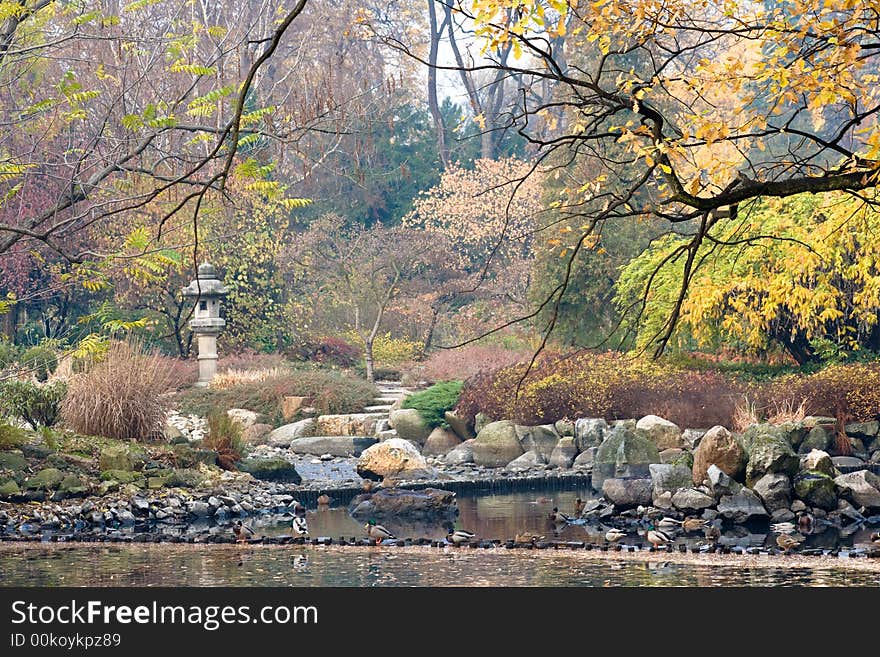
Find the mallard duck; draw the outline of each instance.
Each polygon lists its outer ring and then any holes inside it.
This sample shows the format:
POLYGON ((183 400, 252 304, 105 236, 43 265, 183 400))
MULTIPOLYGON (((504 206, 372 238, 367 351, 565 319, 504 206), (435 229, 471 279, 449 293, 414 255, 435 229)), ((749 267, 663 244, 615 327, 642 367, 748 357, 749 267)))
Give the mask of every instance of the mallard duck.
POLYGON ((330 497, 325 494, 321 494, 317 499, 317 504, 322 506, 326 506, 330 504, 330 497))
POLYGON ((514 539, 515 543, 533 543, 544 539, 544 536, 526 532, 516 534, 514 539))
POLYGON ((683 520, 681 526, 684 532, 693 532, 698 531, 705 528, 707 524, 707 521, 699 518, 690 517, 683 520))
POLYGON ((561 524, 570 522, 571 519, 563 513, 559 512, 558 507, 553 507, 553 511, 549 514, 548 518, 551 522, 561 524))
POLYGON ((579 518, 582 514, 585 507, 585 503, 580 497, 575 500, 574 512, 574 516, 579 518))
POLYGON ((626 536, 626 532, 620 529, 616 528, 611 528, 605 535, 606 541, 613 543, 617 542, 626 536))
POLYGON ((664 517, 658 522, 657 526, 662 530, 673 530, 677 529, 682 525, 682 521, 678 520, 668 517, 664 517))
POLYGON ((648 530, 646 534, 647 540, 656 548, 662 545, 666 545, 673 542, 673 538, 664 531, 652 526, 648 530))
POLYGON ((474 533, 464 530, 456 530, 448 533, 446 537, 447 541, 456 545, 459 545, 463 543, 467 543, 475 537, 474 533))
POLYGON ((381 525, 376 524, 376 520, 369 520, 364 526, 365 531, 370 538, 376 540, 376 546, 383 540, 388 539, 395 539, 396 537, 388 530, 381 525))
POLYGON ((302 504, 297 501, 294 501, 294 507, 293 512, 295 517, 305 517, 306 513, 306 508, 302 504))
POLYGON ((714 542, 720 538, 721 534, 720 528, 712 524, 707 524, 704 529, 704 535, 707 540, 714 542))
POLYGON ((254 532, 252 528, 244 525, 240 519, 233 525, 232 530, 236 538, 237 542, 245 542, 254 536, 254 532))
POLYGON ((292 522, 292 530, 297 534, 301 536, 308 535, 309 532, 307 522, 305 516, 295 516, 292 522))
POLYGON ((369 479, 363 479, 362 484, 361 482, 361 487, 364 492, 371 492, 375 483, 369 479))
POLYGON ((880 544, 880 532, 875 532, 870 535, 870 539, 872 543, 879 544, 880 544))
POLYGON ((791 522, 782 522, 780 523, 775 523, 770 525, 771 530, 776 533, 784 534, 788 534, 793 533, 796 529, 796 525, 791 522))
POLYGON ((787 552, 800 544, 803 538, 800 539, 788 534, 780 534, 776 540, 778 546, 787 552))

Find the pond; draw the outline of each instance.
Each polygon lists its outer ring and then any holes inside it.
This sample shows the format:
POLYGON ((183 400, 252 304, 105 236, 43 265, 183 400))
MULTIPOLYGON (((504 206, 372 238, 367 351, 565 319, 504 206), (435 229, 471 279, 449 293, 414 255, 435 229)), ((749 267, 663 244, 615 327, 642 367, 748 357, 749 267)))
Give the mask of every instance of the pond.
MULTIPOLYGON (((401 548, 386 546, 365 548, 326 546, 131 544, 0 544, 0 586, 258 586, 794 586, 880 586, 880 561, 873 559, 843 558, 849 550, 867 540, 868 528, 843 536, 831 529, 807 536, 804 546, 841 549, 841 557, 760 556, 705 554, 626 553, 555 550, 524 550, 412 547, 401 548)), ((551 538, 602 543, 600 527, 585 525, 555 526, 546 519, 553 506, 571 514, 576 497, 589 498, 587 490, 536 492, 458 497, 460 514, 454 526, 475 532, 480 538, 505 540, 522 531, 535 532, 551 538)), ((345 506, 308 510, 311 536, 363 537, 362 522, 349 517, 345 506)), ((772 546, 774 538, 766 526, 726 528, 719 543, 745 547, 772 546)), ((443 538, 448 526, 381 521, 400 537, 443 538)), ((251 519, 256 535, 275 536, 290 533, 290 520, 279 515, 251 519)), ((632 531, 622 542, 631 545, 644 544, 644 538, 632 531)), ((679 537, 677 542, 695 546, 701 537, 679 537)), ((229 533, 229 525, 201 528, 213 532, 229 533)), ((165 531, 184 531, 170 526, 165 531)))

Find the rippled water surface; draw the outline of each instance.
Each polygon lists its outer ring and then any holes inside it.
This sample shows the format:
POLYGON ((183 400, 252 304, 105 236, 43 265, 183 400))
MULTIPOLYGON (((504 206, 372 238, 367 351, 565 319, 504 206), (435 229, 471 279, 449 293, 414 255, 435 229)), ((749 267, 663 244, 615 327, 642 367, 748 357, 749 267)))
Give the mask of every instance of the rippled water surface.
MULTIPOLYGON (((215 586, 621 586, 880 586, 880 571, 842 566, 845 560, 823 558, 814 566, 794 567, 763 562, 759 567, 730 556, 716 564, 670 562, 642 559, 635 554, 620 558, 586 558, 587 554, 550 550, 542 551, 433 548, 282 546, 96 544, 88 546, 0 544, 0 586, 215 586)), ((553 506, 571 514, 577 497, 588 499, 587 491, 537 492, 459 497, 455 526, 476 532, 479 538, 506 539, 523 530, 565 539, 602 542, 599 530, 581 524, 556 528, 546 519, 553 506)), ((344 505, 308 511, 311 536, 363 537, 362 520, 351 519, 344 505)), ((382 520, 399 537, 443 538, 449 525, 382 520)), ((771 545, 774 537, 760 528, 726 528, 721 544, 749 546, 771 545)), ((866 529, 842 538, 830 530, 807 537, 805 544, 815 547, 854 546, 867 539, 866 529)), ((290 520, 276 516, 250 519, 258 536, 290 533, 290 520)), ((623 541, 635 545, 645 540, 633 533, 623 541)), ((212 527, 212 532, 230 532, 229 525, 212 527)), ((167 527, 163 531, 180 532, 181 528, 167 527)), ((698 540, 680 536, 679 541, 698 540)))

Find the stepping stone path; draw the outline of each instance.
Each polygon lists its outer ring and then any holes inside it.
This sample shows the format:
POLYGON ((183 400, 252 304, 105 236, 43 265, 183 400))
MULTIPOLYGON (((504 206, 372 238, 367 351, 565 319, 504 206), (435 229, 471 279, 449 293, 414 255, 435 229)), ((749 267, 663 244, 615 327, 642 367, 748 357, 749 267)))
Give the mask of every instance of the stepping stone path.
POLYGON ((377 423, 377 431, 376 435, 381 441, 397 437, 397 432, 390 428, 389 418, 392 406, 404 397, 414 393, 413 389, 402 386, 399 382, 391 381, 376 381, 375 384, 380 393, 374 398, 373 404, 365 407, 364 412, 375 414, 382 414, 382 418, 377 423))

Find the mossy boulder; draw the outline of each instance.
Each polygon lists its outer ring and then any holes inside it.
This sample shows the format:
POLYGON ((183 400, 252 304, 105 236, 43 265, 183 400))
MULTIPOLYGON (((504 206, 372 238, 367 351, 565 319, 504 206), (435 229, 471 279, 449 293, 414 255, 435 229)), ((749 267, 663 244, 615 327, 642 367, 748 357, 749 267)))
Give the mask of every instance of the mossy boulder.
POLYGON ((143 449, 135 445, 119 444, 121 445, 110 445, 101 449, 99 460, 99 468, 102 470, 126 470, 130 471, 140 469, 149 458, 143 449))
POLYGON ((126 470, 105 470, 100 473, 100 477, 102 481, 114 481, 120 484, 124 484, 133 483, 138 477, 136 474, 126 470))
POLYGON ((10 498, 20 494, 21 490, 15 480, 9 478, 8 480, 0 482, 0 499, 10 498))
POLYGON ((27 461, 21 451, 15 450, 11 451, 0 452, 0 470, 6 470, 16 472, 23 470, 27 467, 27 461))
POLYGON ((61 483, 65 479, 65 474, 56 468, 47 468, 40 471, 25 481, 25 489, 32 490, 57 490, 61 483))
POLYGON ((431 433, 432 429, 424 420, 419 410, 412 408, 404 408, 398 410, 392 411, 389 417, 389 421, 391 426, 397 433, 400 438, 413 442, 420 445, 425 443, 431 433))
POLYGON ((800 444, 798 450, 799 454, 807 454, 814 449, 822 451, 827 451, 831 443, 832 436, 823 426, 819 425, 812 428, 804 439, 800 444))
POLYGON ((748 449, 748 462, 746 466, 746 483, 751 486, 764 475, 777 473, 784 474, 790 478, 798 472, 800 460, 786 440, 777 434, 769 433, 763 433, 751 438, 748 449))
POLYGON ((503 467, 521 455, 525 452, 517 436, 516 428, 513 422, 506 420, 489 423, 480 430, 472 445, 475 464, 490 467, 503 467))
POLYGON ((86 494, 90 491, 90 487, 87 481, 83 480, 80 476, 73 474, 69 474, 63 478, 58 487, 58 491, 67 496, 78 496, 86 494))
POLYGON ((188 444, 177 444, 172 447, 178 466, 184 468, 191 468, 196 467, 200 464, 211 465, 216 465, 218 453, 214 451, 206 449, 194 448, 188 444))
POLYGON ((296 470, 295 466, 287 460, 280 458, 249 458, 240 460, 237 464, 237 470, 251 474, 255 478, 267 481, 273 481, 297 484, 301 483, 301 477, 296 470))
POLYGON ((628 424, 619 424, 607 433, 596 454, 592 479, 592 485, 595 490, 602 490, 602 485, 606 478, 643 478, 650 479, 649 464, 662 462, 657 447, 643 432, 628 424))
POLYGON ((838 504, 836 490, 836 485, 833 479, 825 473, 814 470, 798 473, 793 482, 795 495, 808 504, 827 510, 835 510, 838 504))

